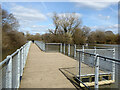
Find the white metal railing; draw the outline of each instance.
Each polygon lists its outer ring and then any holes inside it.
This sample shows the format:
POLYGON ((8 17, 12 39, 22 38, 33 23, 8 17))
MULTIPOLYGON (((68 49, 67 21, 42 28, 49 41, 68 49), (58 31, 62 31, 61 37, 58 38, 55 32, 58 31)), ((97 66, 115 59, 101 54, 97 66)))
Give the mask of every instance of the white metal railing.
MULTIPOLYGON (((95 88, 98 88, 99 86, 98 82, 99 80, 99 73, 100 75, 99 71, 100 67, 99 69, 100 66, 100 62, 102 62, 99 60, 104 59, 104 61, 109 61, 112 65, 112 80, 115 81, 115 70, 116 70, 115 66, 119 65, 120 65, 120 60, 118 60, 114 58, 116 56, 113 56, 113 58, 103 56, 98 54, 96 54, 92 53, 94 54, 86 52, 79 50, 76 51, 79 53, 79 79, 80 81, 81 72, 82 68, 81 70, 82 57, 84 57, 82 55, 84 54, 89 56, 86 57, 90 56, 88 57, 94 57, 92 59, 94 63, 93 67, 95 68, 95 88), (115 64, 116 64, 117 65, 115 65, 115 64)), ((113 49, 114 53, 113 51, 113 55, 115 55, 115 51, 113 49)), ((106 66, 109 66, 109 64, 106 64, 106 66)), ((88 60, 89 60, 89 59, 88 58, 88 60)), ((103 67, 104 67, 104 66, 103 65, 103 67)))
POLYGON ((99 74, 103 74, 104 73, 99 73, 99 70, 101 70, 105 71, 105 73, 109 74, 108 73, 112 74, 112 80, 115 81, 115 76, 116 72, 115 74, 116 69, 115 67, 119 65, 120 65, 120 63, 116 65, 116 62, 120 62, 120 61, 116 60, 115 57, 115 48, 100 48, 100 46, 98 50, 96 47, 96 46, 92 49, 85 49, 84 45, 83 44, 82 49, 78 49, 76 48, 76 44, 72 45, 68 44, 63 43, 65 44, 59 43, 44 43, 44 46, 42 44, 43 42, 42 41, 40 42, 39 43, 42 43, 40 44, 38 44, 38 42, 37 40, 36 43, 38 46, 38 47, 42 49, 44 47, 44 50, 46 50, 46 46, 45 45, 60 45, 60 49, 59 51, 64 54, 66 54, 67 51, 67 55, 70 56, 72 55, 70 54, 73 53, 75 54, 73 55, 75 59, 77 59, 79 63, 79 76, 81 76, 81 63, 84 63, 89 65, 92 64, 92 66, 95 70, 94 74, 95 76, 95 88, 98 88, 98 82, 99 74), (71 53, 71 50, 71 46, 72 46, 74 50, 73 49, 71 53), (77 53, 78 51, 79 53, 79 54, 77 53), (90 63, 91 61, 93 63, 90 63), (90 62, 88 62, 89 60, 90 62))
POLYGON ((7 57, 7 58, 1 62, 0 63, 0 89, 5 88, 19 88, 21 77, 22 79, 23 70, 25 66, 29 50, 31 43, 31 41, 30 41, 24 45, 19 49, 18 49, 12 54, 8 56, 7 57))
POLYGON ((35 44, 43 51, 45 51, 45 43, 41 41, 35 41, 35 44))

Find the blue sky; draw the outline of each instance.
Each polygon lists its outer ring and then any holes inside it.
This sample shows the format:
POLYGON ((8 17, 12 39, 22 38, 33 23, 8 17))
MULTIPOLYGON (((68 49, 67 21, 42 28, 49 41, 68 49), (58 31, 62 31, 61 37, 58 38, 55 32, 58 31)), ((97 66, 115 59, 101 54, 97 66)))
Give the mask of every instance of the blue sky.
POLYGON ((3 2, 1 7, 9 12, 13 13, 18 20, 20 24, 20 28, 19 30, 23 32, 27 32, 27 31, 32 34, 38 33, 42 34, 48 32, 48 29, 54 29, 54 26, 51 18, 53 13, 55 12, 61 15, 68 13, 72 13, 74 12, 81 18, 82 22, 82 26, 87 26, 91 28, 91 31, 93 31, 97 29, 106 30, 111 30, 115 33, 118 33, 118 3, 116 2, 3 2))

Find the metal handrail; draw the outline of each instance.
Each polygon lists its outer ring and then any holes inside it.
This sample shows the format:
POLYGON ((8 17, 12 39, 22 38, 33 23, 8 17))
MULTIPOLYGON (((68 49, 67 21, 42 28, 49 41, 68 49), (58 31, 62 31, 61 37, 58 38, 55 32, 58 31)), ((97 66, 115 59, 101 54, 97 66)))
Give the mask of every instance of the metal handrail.
POLYGON ((20 80, 21 76, 22 77, 24 66, 25 68, 25 65, 28 53, 31 43, 31 41, 30 41, 24 45, 19 49, 18 49, 12 54, 7 56, 6 59, 4 59, 1 63, 0 61, 0 65, 1 69, 0 70, 4 70, 3 67, 4 69, 4 64, 6 64, 6 68, 7 67, 4 72, 5 72, 5 75, 1 78, 6 78, 3 84, 1 85, 0 83, 1 88, 0 86, 0 89, 5 88, 19 88, 21 78, 20 80), (12 70, 14 66, 13 65, 13 63, 15 59, 13 58, 16 57, 17 54, 16 64, 15 63, 14 65, 17 65, 14 67, 17 68, 16 71, 15 75, 16 75, 15 81, 13 81, 12 74, 13 70, 12 70), (13 83, 16 82, 16 84, 15 85, 11 83, 13 83))
POLYGON ((55 45, 53 44, 58 45, 56 44, 60 45, 63 43, 46 43, 44 44, 48 44, 55 45))
MULTIPOLYGON (((119 62, 120 64, 120 60, 118 59, 116 59, 104 56, 100 55, 97 55, 97 57, 104 58, 104 59, 108 59, 110 61, 111 60, 112 61, 119 62)), ((96 56, 96 54, 85 52, 78 50, 76 50, 76 52, 80 52, 86 54, 94 56, 96 56)))
MULTIPOLYGON (((0 62, 0 67, 10 59, 10 57, 7 57, 7 58, 0 62)), ((12 57, 16 55, 19 51, 17 49, 15 52, 10 55, 12 57)), ((25 47, 27 43, 26 44, 22 46, 19 50, 20 50, 24 47, 25 47)))

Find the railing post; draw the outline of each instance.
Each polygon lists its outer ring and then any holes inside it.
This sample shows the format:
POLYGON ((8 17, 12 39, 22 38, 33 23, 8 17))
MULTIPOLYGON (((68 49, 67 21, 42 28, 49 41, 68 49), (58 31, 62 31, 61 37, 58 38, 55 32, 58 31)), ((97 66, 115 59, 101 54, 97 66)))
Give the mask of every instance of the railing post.
POLYGON ((26 60, 27 58, 29 49, 30 43, 30 42, 27 43, 26 54, 26 60))
POLYGON ((7 64, 6 75, 6 82, 5 80, 6 85, 5 83, 6 87, 4 88, 12 88, 12 56, 11 57, 10 55, 6 57, 9 58, 9 61, 7 62, 8 66, 7 64))
POLYGON ((94 46, 94 54, 96 54, 96 46, 94 46))
POLYGON ((68 44, 68 56, 70 56, 70 44, 68 44))
MULTIPOLYGON (((115 61, 112 61, 112 67, 113 77, 112 75, 114 82, 115 80, 115 61)), ((113 57, 115 60, 115 46, 113 49, 113 57)))
POLYGON ((20 49, 16 50, 18 51, 17 62, 17 68, 16 66, 17 70, 17 86, 15 87, 19 88, 20 80, 20 49))
POLYGON ((24 59, 24 66, 25 68, 26 58, 26 43, 24 49, 24 54, 25 58, 24 59))
POLYGON ((25 63, 26 65, 27 54, 26 55, 27 51, 27 42, 25 45, 25 63))
POLYGON ((60 51, 62 54, 62 42, 60 45, 60 51))
POLYGON ((81 55, 79 51, 79 79, 80 81, 81 71, 81 64, 82 60, 81 59, 81 55))
POLYGON ((46 53, 46 43, 44 43, 44 50, 46 53))
MULTIPOLYGON (((82 53, 82 62, 84 62, 84 53, 82 53)), ((84 52, 84 44, 82 47, 82 51, 84 52)))
POLYGON ((21 77, 22 77, 24 65, 24 57, 23 53, 24 55, 23 48, 22 46, 21 51, 22 52, 21 59, 21 77))
POLYGON ((99 59, 98 54, 96 54, 95 61, 95 90, 98 90, 99 86, 98 81, 99 83, 99 59))
POLYGON ((25 44, 23 47, 23 69, 25 65, 25 44))
POLYGON ((74 58, 76 58, 76 44, 74 44, 74 58))
POLYGON ((65 42, 64 44, 64 55, 65 53, 65 42))
MULTIPOLYGON (((94 46, 94 54, 96 55, 97 54, 96 51, 96 46, 94 46)), ((94 67, 95 64, 95 60, 93 65, 94 67)), ((93 57, 96 58, 96 56, 93 57)))

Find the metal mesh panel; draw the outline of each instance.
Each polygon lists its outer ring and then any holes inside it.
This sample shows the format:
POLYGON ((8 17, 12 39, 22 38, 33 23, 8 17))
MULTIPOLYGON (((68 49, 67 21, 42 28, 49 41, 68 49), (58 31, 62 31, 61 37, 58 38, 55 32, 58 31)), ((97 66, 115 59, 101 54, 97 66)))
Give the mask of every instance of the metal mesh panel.
POLYGON ((87 54, 81 54, 85 56, 81 57, 82 58, 82 62, 92 67, 94 66, 95 57, 93 56, 91 56, 87 54))
POLYGON ((45 48, 46 46, 45 50, 46 48, 46 52, 60 52, 60 44, 51 44, 53 45, 49 44, 46 44, 45 48))
POLYGON ((111 49, 101 49, 103 50, 98 49, 97 48, 96 53, 100 55, 109 57, 113 58, 113 50, 111 49))
POLYGON ((74 45, 71 45, 70 48, 70 56, 73 57, 74 57, 74 45))
POLYGON ((22 55, 23 48, 19 49, 14 53, 11 55, 7 56, 7 58, 3 61, 0 63, 0 89, 5 88, 19 88, 20 80, 20 73, 23 72, 23 61, 24 59, 28 59, 25 57, 27 57, 27 53, 29 49, 31 42, 30 42, 26 44, 24 48, 26 52, 25 51, 22 55), (25 56, 24 58, 22 57, 25 56), (22 63, 21 61, 22 59, 22 63), (21 66, 22 68, 20 68, 21 66))
POLYGON ((65 55, 68 55, 68 44, 65 44, 65 55))
POLYGON ((0 89, 2 89, 2 67, 0 67, 0 89))
MULTIPOLYGON (((78 71, 78 75, 77 73, 78 76, 80 71, 81 78, 83 75, 87 76, 88 74, 88 78, 87 77, 88 81, 86 82, 90 82, 91 80, 94 81, 95 79, 95 74, 96 75, 95 71, 97 67, 98 66, 95 66, 97 62, 96 61, 99 57, 99 65, 98 63, 99 67, 99 71, 98 69, 99 74, 98 79, 99 81, 104 80, 115 80, 115 82, 114 84, 109 85, 109 88, 118 88, 120 84, 119 77, 120 79, 120 63, 118 63, 114 61, 113 62, 110 58, 106 59, 106 57, 100 57, 105 55, 97 56, 96 57, 94 53, 94 55, 92 54, 88 54, 88 52, 90 53, 88 49, 87 53, 86 53, 82 52, 78 51, 77 54, 77 58, 78 62, 80 60, 84 62, 82 64, 81 62, 81 66, 79 63, 77 67, 76 65, 78 71), (94 77, 90 79, 91 76, 89 76, 91 73, 91 75, 93 74, 94 76, 91 77, 94 77), (79 64, 81 67, 80 69, 79 64), (83 53, 84 53, 84 57, 83 54, 83 53), (79 54, 80 52, 80 56, 79 54), (115 69, 114 67, 115 65, 115 69), (114 78, 115 76, 115 79, 114 78)), ((111 50, 111 59, 114 55, 113 54, 113 50, 111 50)), ((81 80, 85 79, 83 78, 81 79, 79 80, 81 80)))
POLYGON ((120 63, 116 63, 116 65, 115 69, 116 67, 115 72, 115 88, 119 88, 120 90, 120 85, 119 87, 120 83, 120 63))
POLYGON ((9 58, 6 63, 3 64, 0 68, 0 80, 3 82, 0 82, 0 88, 6 88, 9 82, 9 79, 7 75, 5 74, 9 72, 7 72, 9 60, 9 58))
POLYGON ((102 58, 100 58, 99 62, 99 66, 101 70, 112 72, 112 66, 113 62, 109 60, 102 58))
POLYGON ((41 41, 35 41, 36 45, 42 50, 45 51, 45 43, 41 41))
MULTIPOLYGON (((110 71, 112 71, 112 62, 106 59, 100 58, 99 62, 100 60, 99 64, 100 62, 99 66, 101 70, 110 71)), ((109 50, 111 49, 96 49, 96 53, 100 55, 108 57, 113 58, 113 49, 109 50)), ((94 64, 94 57, 92 57, 87 54, 82 53, 82 57, 83 55, 82 60, 85 64, 86 64, 90 66, 93 66, 94 64)), ((84 52, 90 53, 94 54, 95 53, 95 49, 87 49, 89 50, 85 49, 84 52)), ((82 49, 79 50, 82 51, 82 49)))
POLYGON ((21 66, 23 66, 22 53, 22 48, 20 51, 20 72, 21 76, 20 74, 21 77, 23 72, 23 67, 21 66))
POLYGON ((18 73, 17 68, 17 60, 18 54, 17 54, 13 57, 12 64, 12 87, 15 87, 16 89, 17 85, 17 71, 18 73))
POLYGON ((6 82, 7 84, 6 79, 6 72, 7 68, 7 64, 6 62, 0 70, 2 72, 1 76, 2 80, 1 84, 2 88, 5 88, 6 86, 6 82))

